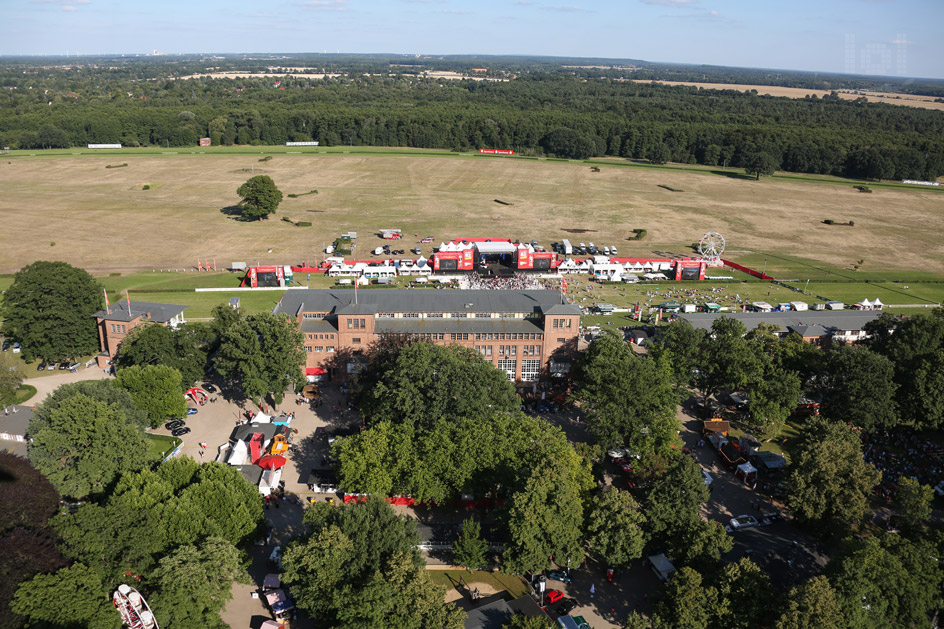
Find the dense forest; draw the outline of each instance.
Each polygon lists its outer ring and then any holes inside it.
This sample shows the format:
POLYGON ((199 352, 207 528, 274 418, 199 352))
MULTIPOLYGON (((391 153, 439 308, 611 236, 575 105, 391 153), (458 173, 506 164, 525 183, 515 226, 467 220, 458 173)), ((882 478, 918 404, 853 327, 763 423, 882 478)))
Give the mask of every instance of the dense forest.
POLYGON ((13 148, 53 148, 119 142, 126 146, 194 146, 200 137, 210 137, 214 145, 273 145, 291 141, 318 141, 325 145, 378 145, 465 150, 485 147, 514 149, 523 154, 579 158, 606 156, 712 165, 744 166, 758 153, 767 153, 781 170, 876 179, 934 179, 944 173, 944 112, 840 99, 834 95, 821 98, 791 99, 739 92, 637 83, 609 75, 612 71, 523 59, 489 58, 488 75, 499 80, 446 79, 423 75, 424 70, 466 71, 482 58, 455 58, 436 61, 351 56, 310 58, 268 57, 180 57, 83 61, 57 59, 45 65, 9 58, 0 68, 0 142, 13 148), (296 67, 310 68, 310 75, 212 79, 205 73, 236 70, 279 74, 296 67))

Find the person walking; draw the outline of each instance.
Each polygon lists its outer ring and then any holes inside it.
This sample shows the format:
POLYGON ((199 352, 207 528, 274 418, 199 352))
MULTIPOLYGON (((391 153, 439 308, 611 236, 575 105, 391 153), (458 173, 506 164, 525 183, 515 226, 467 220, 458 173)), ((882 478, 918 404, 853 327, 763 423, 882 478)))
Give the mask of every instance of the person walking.
POLYGON ((594 597, 595 593, 595 585, 593 584, 591 584, 590 591, 590 595, 591 601, 594 597))

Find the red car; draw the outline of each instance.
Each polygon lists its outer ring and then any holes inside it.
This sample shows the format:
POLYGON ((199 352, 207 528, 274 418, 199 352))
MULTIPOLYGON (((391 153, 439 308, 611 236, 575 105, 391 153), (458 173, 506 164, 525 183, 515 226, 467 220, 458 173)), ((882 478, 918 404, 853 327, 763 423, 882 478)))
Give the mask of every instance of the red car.
POLYGON ((547 589, 545 592, 545 598, 548 604, 552 605, 556 603, 562 599, 563 595, 560 591, 553 589, 547 589))

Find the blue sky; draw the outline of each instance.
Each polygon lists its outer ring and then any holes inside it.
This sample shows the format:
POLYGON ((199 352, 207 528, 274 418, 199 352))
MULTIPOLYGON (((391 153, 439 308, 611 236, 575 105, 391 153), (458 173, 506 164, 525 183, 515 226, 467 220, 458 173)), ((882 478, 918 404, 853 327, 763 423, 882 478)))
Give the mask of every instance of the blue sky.
POLYGON ((944 18, 944 0, 517 0, 16 0, 0 0, 0 54, 146 53, 155 49, 168 53, 223 52, 371 52, 422 54, 513 54, 644 59, 654 61, 944 78, 944 40, 939 31, 944 18))

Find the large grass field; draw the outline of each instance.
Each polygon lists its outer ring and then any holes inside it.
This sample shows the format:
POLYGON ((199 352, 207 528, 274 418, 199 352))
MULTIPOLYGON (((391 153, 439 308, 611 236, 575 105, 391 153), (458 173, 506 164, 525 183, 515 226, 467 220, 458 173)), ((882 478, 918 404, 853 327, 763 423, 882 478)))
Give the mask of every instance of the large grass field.
POLYGON ((689 244, 711 229, 725 234, 730 256, 762 251, 790 253, 842 269, 862 259, 860 273, 916 270, 944 274, 944 246, 937 236, 944 231, 944 194, 937 190, 874 186, 873 194, 860 194, 848 180, 786 174, 753 182, 737 172, 682 165, 655 167, 618 160, 596 160, 601 172, 580 161, 485 157, 441 151, 342 148, 290 151, 288 147, 229 147, 192 150, 131 149, 112 155, 73 151, 18 153, 0 161, 0 221, 0 271, 11 272, 36 259, 60 259, 99 273, 194 268, 198 260, 215 259, 221 268, 232 262, 291 263, 318 258, 323 245, 342 232, 358 231, 357 257, 365 257, 380 241, 375 232, 396 226, 406 233, 403 249, 427 234, 438 242, 455 237, 486 236, 536 239, 543 243, 564 239, 620 246, 620 255, 647 256, 690 253, 689 244), (285 194, 318 190, 318 194, 285 199, 274 219, 253 223, 239 222, 224 210, 239 201, 235 189, 254 173, 271 175, 285 194), (645 228, 649 235, 641 242, 626 241, 632 228, 645 228), (822 225, 824 218, 855 221, 855 228, 822 225), (296 227, 278 218, 312 221, 312 227, 296 227), (260 163, 263 153, 273 158, 260 163))

